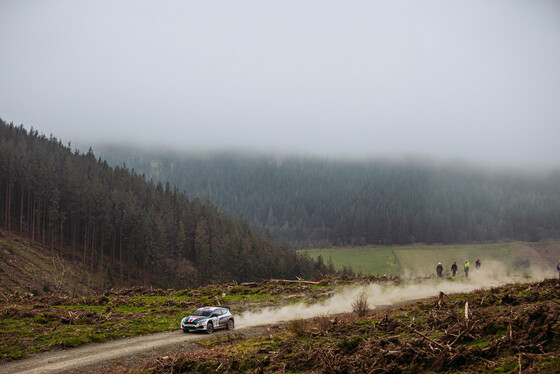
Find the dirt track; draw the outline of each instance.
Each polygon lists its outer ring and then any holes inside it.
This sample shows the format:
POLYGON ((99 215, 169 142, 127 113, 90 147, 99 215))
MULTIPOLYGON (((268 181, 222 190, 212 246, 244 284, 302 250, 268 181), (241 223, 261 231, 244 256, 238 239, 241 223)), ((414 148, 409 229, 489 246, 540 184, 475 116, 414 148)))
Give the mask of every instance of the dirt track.
POLYGON ((123 366, 131 367, 163 355, 173 354, 186 351, 192 351, 204 349, 195 342, 205 339, 211 339, 216 336, 227 334, 238 334, 246 338, 251 338, 265 334, 270 331, 270 327, 251 327, 251 328, 236 329, 234 332, 218 331, 211 335, 195 333, 185 334, 181 330, 132 338, 60 351, 42 353, 25 360, 0 366, 0 372, 5 374, 20 373, 30 374, 59 373, 81 373, 102 372, 108 369, 123 366))

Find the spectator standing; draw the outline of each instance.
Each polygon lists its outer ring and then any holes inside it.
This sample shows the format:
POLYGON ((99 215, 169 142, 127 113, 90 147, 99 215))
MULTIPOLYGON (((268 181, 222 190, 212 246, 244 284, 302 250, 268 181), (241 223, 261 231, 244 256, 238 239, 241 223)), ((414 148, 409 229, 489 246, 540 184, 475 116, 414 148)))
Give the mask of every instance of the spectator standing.
POLYGON ((442 277, 443 267, 441 263, 441 262, 437 264, 436 270, 437 276, 441 278, 442 277))
POLYGON ((452 276, 455 277, 458 269, 456 262, 455 261, 451 267, 452 276))
POLYGON ((464 268, 465 277, 469 277, 468 276, 470 265, 469 261, 467 261, 469 260, 465 261, 464 268))

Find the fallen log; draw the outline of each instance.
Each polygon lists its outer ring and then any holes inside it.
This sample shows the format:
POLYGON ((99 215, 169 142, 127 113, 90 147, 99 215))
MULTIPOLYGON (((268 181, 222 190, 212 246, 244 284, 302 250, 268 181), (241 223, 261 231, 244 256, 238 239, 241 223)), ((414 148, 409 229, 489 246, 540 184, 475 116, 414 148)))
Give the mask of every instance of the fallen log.
POLYGON ((431 342, 442 349, 446 350, 451 351, 453 350, 451 346, 440 343, 422 333, 411 327, 406 327, 408 328, 414 333, 431 342))
POLYGON ((467 328, 460 332, 460 333, 453 342, 449 344, 450 347, 454 345, 462 336, 470 333, 478 323, 479 321, 478 319, 472 326, 467 328))
POLYGON ((249 287, 254 287, 264 283, 270 282, 271 283, 296 283, 303 284, 316 285, 320 284, 320 282, 301 280, 297 280, 277 279, 271 279, 262 283, 252 282, 245 282, 240 284, 240 286, 249 287))
POLYGON ((259 285, 255 282, 243 282, 245 283, 241 283, 240 286, 247 287, 251 287, 259 285))
POLYGON ((318 285, 320 282, 311 281, 301 280, 295 280, 277 279, 271 279, 270 282, 281 283, 297 283, 314 285, 318 285))

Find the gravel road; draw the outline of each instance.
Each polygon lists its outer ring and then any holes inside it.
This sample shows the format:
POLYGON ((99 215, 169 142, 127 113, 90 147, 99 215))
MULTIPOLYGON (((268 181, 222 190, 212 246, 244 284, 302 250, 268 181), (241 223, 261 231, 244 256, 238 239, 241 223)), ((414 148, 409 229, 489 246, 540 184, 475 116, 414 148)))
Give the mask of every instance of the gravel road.
POLYGON ((218 331, 211 335, 196 333, 185 334, 181 330, 138 337, 129 338, 100 344, 93 344, 83 347, 58 351, 45 352, 24 360, 5 364, 0 366, 0 373, 7 374, 23 373, 28 374, 69 373, 75 374, 101 372, 122 366, 129 367, 139 366, 143 363, 165 355, 176 354, 186 351, 205 349, 195 342, 205 339, 211 339, 217 335, 228 334, 236 334, 248 339, 269 333, 272 328, 262 326, 238 329, 231 332, 227 331, 218 331))

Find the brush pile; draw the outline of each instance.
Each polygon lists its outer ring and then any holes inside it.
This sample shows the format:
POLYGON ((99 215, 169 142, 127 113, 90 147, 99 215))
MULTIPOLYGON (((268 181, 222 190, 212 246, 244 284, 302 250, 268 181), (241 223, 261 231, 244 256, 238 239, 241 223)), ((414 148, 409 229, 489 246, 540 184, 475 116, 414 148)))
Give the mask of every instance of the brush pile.
POLYGON ((480 290, 467 294, 447 296, 442 294, 432 302, 422 302, 372 314, 362 319, 356 316, 338 317, 323 316, 312 321, 296 321, 286 324, 283 333, 255 340, 251 344, 218 346, 210 350, 161 359, 146 365, 143 370, 156 373, 205 372, 231 373, 236 372, 317 372, 333 373, 354 372, 382 373, 425 372, 490 372, 555 373, 560 365, 560 280, 547 280, 539 283, 510 285, 488 290, 480 290))

